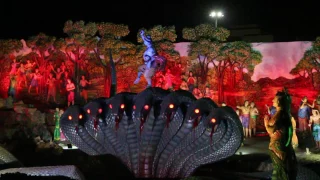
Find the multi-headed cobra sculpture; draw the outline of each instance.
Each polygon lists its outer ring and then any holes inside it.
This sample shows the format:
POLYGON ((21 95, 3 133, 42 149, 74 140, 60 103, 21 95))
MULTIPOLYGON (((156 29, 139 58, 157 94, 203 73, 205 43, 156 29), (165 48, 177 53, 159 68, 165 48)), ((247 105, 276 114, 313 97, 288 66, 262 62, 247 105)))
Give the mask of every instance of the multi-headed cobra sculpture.
POLYGON ((219 107, 210 99, 205 98, 196 100, 192 94, 186 91, 179 91, 171 92, 158 88, 149 88, 138 94, 128 93, 120 93, 108 99, 103 98, 97 99, 89 103, 82 107, 77 106, 73 106, 67 109, 61 118, 61 127, 64 134, 71 142, 81 150, 90 155, 111 154, 120 158, 125 165, 133 172, 136 177, 150 177, 167 178, 186 177, 190 175, 195 169, 201 165, 221 160, 233 155, 241 145, 243 136, 241 123, 236 113, 229 107, 219 107))

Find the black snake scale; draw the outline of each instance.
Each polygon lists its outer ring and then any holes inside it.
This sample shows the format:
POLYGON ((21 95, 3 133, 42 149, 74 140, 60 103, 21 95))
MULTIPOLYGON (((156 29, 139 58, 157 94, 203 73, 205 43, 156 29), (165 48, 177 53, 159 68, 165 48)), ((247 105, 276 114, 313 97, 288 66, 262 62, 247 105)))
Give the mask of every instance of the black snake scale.
POLYGON ((157 88, 149 88, 137 94, 129 93, 120 93, 108 99, 101 98, 93 101, 82 107, 78 106, 72 106, 67 109, 61 118, 61 128, 67 138, 76 146, 81 150, 90 155, 111 154, 120 158, 137 177, 144 177, 148 178, 153 177, 163 178, 168 177, 174 178, 179 177, 188 177, 200 165, 218 161, 226 158, 234 154, 240 146, 243 138, 242 126, 236 113, 230 107, 218 107, 211 99, 205 98, 196 100, 192 94, 186 91, 176 91, 172 92, 157 88))

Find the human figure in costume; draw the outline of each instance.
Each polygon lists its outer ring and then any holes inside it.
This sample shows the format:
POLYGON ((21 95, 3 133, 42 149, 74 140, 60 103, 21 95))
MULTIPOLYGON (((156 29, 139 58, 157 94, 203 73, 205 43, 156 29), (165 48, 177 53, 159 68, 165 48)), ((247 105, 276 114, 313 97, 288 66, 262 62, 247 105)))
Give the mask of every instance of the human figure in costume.
POLYGON ((11 70, 9 74, 11 75, 15 75, 17 72, 17 65, 21 64, 19 63, 17 63, 15 58, 14 60, 13 58, 13 63, 11 65, 11 70))
POLYGON ((189 91, 187 90, 189 90, 188 85, 185 79, 182 79, 182 81, 180 85, 180 89, 183 90, 189 91))
POLYGON ((205 88, 204 97, 207 98, 214 99, 212 97, 214 96, 212 95, 209 87, 210 86, 206 86, 205 88))
POLYGON ((31 91, 31 88, 34 87, 36 88, 36 94, 38 94, 39 90, 39 82, 41 77, 42 77, 39 71, 39 69, 37 69, 36 68, 35 73, 32 74, 33 78, 32 76, 32 80, 28 90, 29 95, 31 91))
POLYGON ((144 63, 143 65, 139 66, 138 71, 138 76, 134 82, 134 84, 138 84, 142 75, 144 75, 145 78, 148 84, 147 88, 152 86, 152 78, 157 71, 160 70, 164 70, 166 64, 166 60, 164 57, 160 56, 158 56, 154 47, 153 44, 152 40, 150 36, 145 36, 145 32, 142 30, 140 33, 140 34, 145 46, 147 46, 147 48, 143 55, 144 63))
POLYGON ((256 132, 256 126, 257 116, 259 115, 259 111, 258 111, 257 107, 256 107, 254 102, 251 102, 250 105, 250 113, 249 128, 249 137, 254 136, 255 136, 256 132))
POLYGON ((71 82, 71 79, 67 79, 67 82, 66 89, 68 93, 68 99, 67 97, 68 101, 68 106, 69 108, 70 104, 74 105, 75 96, 74 93, 75 87, 74 83, 71 82))
POLYGON ((292 145, 295 150, 298 146, 298 139, 296 133, 296 121, 292 115, 291 120, 293 130, 292 141, 292 145))
POLYGON ((187 80, 188 88, 190 92, 193 92, 193 90, 195 86, 196 80, 193 76, 193 72, 191 71, 189 71, 189 75, 187 80))
POLYGON ((273 105, 277 111, 275 115, 270 119, 265 119, 264 122, 265 127, 270 137, 269 149, 272 162, 273 166, 272 180, 295 180, 297 175, 297 163, 295 153, 293 149, 291 139, 292 141, 292 135, 293 129, 291 121, 291 98, 286 89, 282 91, 277 93, 273 100, 273 105))
POLYGON ((314 100, 312 105, 311 106, 308 102, 308 100, 306 96, 302 99, 298 112, 298 117, 299 127, 299 131, 302 132, 307 131, 308 127, 308 122, 310 115, 310 108, 314 108, 314 105, 316 100, 314 100))
POLYGON ((60 117, 61 117, 60 113, 59 108, 56 108, 56 111, 54 113, 55 126, 54 135, 54 141, 59 141, 60 139, 61 134, 60 133, 60 117))
POLYGON ((318 110, 314 109, 312 111, 312 116, 310 116, 309 126, 310 128, 313 123, 313 129, 312 127, 314 139, 316 143, 316 148, 319 149, 320 149, 320 114, 318 110))
POLYGON ((203 95, 201 91, 200 90, 196 84, 193 89, 193 90, 192 94, 196 97, 195 98, 199 99, 203 97, 203 95))
POLYGON ((91 84, 91 82, 86 80, 84 75, 81 76, 80 85, 80 93, 81 97, 83 97, 85 101, 86 104, 88 99, 88 94, 87 90, 88 88, 88 84, 91 84))
POLYGON ((11 96, 14 102, 16 93, 17 82, 16 77, 15 75, 11 75, 10 80, 10 84, 8 92, 8 96, 11 96))
POLYGON ((320 110, 320 93, 319 93, 316 99, 316 103, 318 107, 319 112, 320 110))
POLYGON ((19 88, 23 88, 21 86, 22 81, 23 82, 25 83, 25 87, 28 87, 27 84, 26 71, 24 66, 25 65, 21 63, 19 69, 18 68, 19 74, 19 88))
POLYGON ((53 97, 54 102, 56 103, 56 79, 54 78, 52 73, 50 73, 49 76, 48 80, 47 78, 47 83, 45 83, 49 86, 48 87, 47 102, 49 102, 50 97, 53 97))
POLYGON ((240 109, 242 113, 241 112, 242 121, 243 129, 245 138, 247 138, 249 134, 249 128, 250 114, 250 110, 249 101, 246 100, 244 103, 244 106, 237 106, 237 109, 240 109))

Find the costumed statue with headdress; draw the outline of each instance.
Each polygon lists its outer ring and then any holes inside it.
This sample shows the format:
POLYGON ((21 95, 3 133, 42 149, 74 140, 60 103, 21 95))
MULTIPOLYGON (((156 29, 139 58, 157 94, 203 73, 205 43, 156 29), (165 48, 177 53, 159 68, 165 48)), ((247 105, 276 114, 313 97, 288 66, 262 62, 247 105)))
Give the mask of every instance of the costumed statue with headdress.
POLYGON ((141 29, 140 34, 142 39, 144 43, 144 44, 147 48, 143 55, 144 63, 143 65, 139 66, 138 71, 138 76, 136 80, 135 79, 134 84, 138 84, 142 75, 144 75, 144 76, 147 81, 148 85, 147 87, 151 87, 152 85, 152 78, 157 71, 163 71, 165 68, 166 64, 166 60, 164 57, 157 55, 157 53, 154 46, 150 35, 146 36, 144 31, 142 30, 141 29))
POLYGON ((54 141, 59 141, 60 139, 60 115, 59 108, 56 108, 56 111, 54 113, 55 126, 54 135, 54 141))

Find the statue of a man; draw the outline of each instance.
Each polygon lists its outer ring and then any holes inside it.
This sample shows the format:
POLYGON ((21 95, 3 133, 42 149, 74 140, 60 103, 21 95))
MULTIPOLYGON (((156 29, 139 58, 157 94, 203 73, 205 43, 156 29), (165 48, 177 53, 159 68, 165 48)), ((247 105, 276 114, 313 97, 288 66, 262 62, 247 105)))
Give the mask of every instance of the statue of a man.
POLYGON ((153 43, 151 38, 152 37, 148 35, 146 36, 144 31, 142 30, 141 29, 140 34, 142 39, 144 43, 144 44, 147 48, 143 55, 144 63, 146 66, 147 64, 147 68, 151 68, 152 63, 155 59, 154 56, 158 54, 157 53, 153 45, 153 43))

